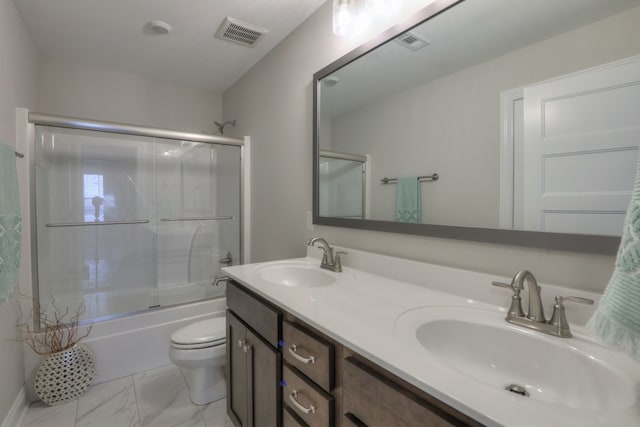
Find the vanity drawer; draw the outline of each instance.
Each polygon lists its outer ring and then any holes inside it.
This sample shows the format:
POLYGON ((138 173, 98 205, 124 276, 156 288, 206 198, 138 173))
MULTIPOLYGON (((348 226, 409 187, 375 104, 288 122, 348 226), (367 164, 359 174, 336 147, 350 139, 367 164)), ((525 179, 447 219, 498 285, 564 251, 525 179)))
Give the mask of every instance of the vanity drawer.
POLYGON ((283 392, 284 411, 289 409, 310 427, 334 427, 334 398, 312 382, 297 373, 294 369, 284 363, 283 370, 284 387, 283 392))
POLYGON ((290 408, 285 406, 283 409, 283 427, 308 427, 306 423, 297 416, 290 408))
POLYGON ((284 343, 283 356, 286 361, 328 392, 333 390, 335 383, 335 353, 334 346, 311 332, 285 320, 283 323, 283 339, 284 343))
POLYGON ((234 282, 230 280, 227 284, 227 307, 233 312, 270 344, 277 349, 281 335, 281 324, 282 314, 270 304, 234 282))
POLYGON ((386 427, 390 426, 399 427, 447 427, 478 426, 481 425, 427 394, 419 395, 414 394, 372 367, 352 357, 348 357, 344 362, 343 379, 343 423, 345 427, 386 427))

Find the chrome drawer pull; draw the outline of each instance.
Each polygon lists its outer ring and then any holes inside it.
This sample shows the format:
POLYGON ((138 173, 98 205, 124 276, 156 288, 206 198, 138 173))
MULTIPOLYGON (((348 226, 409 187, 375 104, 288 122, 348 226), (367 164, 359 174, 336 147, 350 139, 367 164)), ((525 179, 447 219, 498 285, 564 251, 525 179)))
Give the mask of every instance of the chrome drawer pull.
POLYGON ((311 405, 307 408, 300 404, 296 399, 299 393, 294 389, 290 395, 289 394, 290 401, 294 404, 296 408, 305 414, 314 414, 315 412, 315 407, 311 405))
POLYGON ((304 357, 297 353, 297 345, 293 344, 292 344, 288 350, 291 355, 297 360, 305 364, 310 364, 308 363, 314 364, 315 362, 315 357, 311 355, 307 358, 304 357))

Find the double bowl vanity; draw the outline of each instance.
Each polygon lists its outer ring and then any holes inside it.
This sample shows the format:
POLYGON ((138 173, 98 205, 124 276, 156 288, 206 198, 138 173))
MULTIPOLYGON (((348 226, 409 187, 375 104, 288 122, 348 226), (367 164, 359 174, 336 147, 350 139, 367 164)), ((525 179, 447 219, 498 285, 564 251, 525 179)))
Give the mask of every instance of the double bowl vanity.
MULTIPOLYGON (((482 426, 640 426, 640 366, 621 353, 601 345, 582 327, 593 311, 593 306, 567 305, 567 315, 574 337, 558 338, 505 321, 510 294, 490 285, 493 280, 505 278, 351 250, 342 273, 320 268, 320 253, 311 247, 306 258, 236 266, 223 269, 231 278, 228 289, 228 411, 237 426, 253 425, 316 426, 482 426), (254 359, 267 352, 268 363, 254 359)), ((543 307, 549 311, 554 295, 574 295, 598 300, 598 294, 543 285, 543 307)))

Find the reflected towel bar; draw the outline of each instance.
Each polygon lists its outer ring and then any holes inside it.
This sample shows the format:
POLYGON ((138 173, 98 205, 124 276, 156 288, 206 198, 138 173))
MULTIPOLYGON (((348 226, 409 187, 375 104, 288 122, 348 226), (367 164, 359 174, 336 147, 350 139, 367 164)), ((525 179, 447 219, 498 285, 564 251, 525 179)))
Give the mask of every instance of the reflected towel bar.
POLYGON ((149 220, 133 220, 131 221, 107 221, 89 222, 67 223, 49 223, 44 225, 47 227, 69 227, 84 226, 107 225, 115 225, 134 224, 138 224, 149 223, 149 220))
MULTIPOLYGON (((439 179, 439 175, 437 173, 433 173, 435 174, 424 176, 418 176, 417 179, 421 182, 427 182, 436 181, 439 179)), ((381 184, 388 184, 395 183, 399 180, 396 178, 389 178, 385 177, 380 180, 381 184)))
POLYGON ((174 221, 204 221, 227 220, 232 220, 236 218, 232 216, 221 216, 219 217, 192 217, 170 218, 162 218, 159 220, 165 222, 174 221))

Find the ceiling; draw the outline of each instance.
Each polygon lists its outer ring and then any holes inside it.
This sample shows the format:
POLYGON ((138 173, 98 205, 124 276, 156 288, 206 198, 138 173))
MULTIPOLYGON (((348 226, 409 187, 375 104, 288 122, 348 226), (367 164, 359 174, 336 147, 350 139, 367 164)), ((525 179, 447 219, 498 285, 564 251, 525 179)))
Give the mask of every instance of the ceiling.
POLYGON ((34 43, 44 57, 125 72, 134 73, 223 93, 228 88, 322 5, 327 0, 90 0, 13 0, 34 43), (218 27, 227 16, 268 29, 269 33, 255 47, 248 47, 215 38, 218 27), (144 28, 149 20, 163 20, 174 28, 168 35, 154 35, 144 28))
POLYGON ((389 42, 330 75, 339 79, 338 85, 322 85, 322 113, 327 116, 337 116, 387 96, 436 79, 457 71, 596 21, 640 5, 640 0, 468 0, 412 29, 412 33, 432 43, 423 49, 413 52, 395 42, 389 42))

